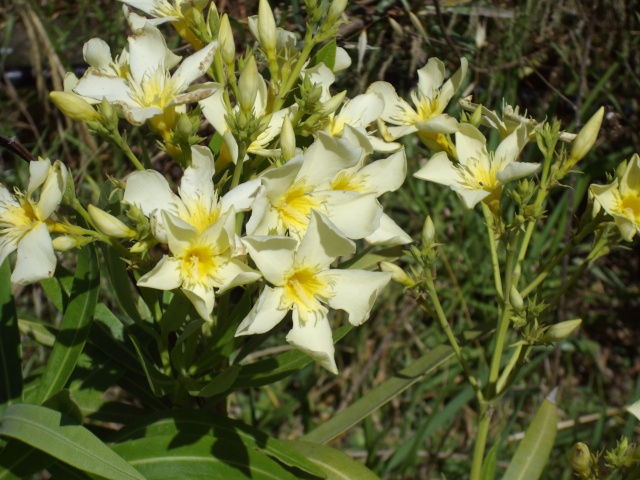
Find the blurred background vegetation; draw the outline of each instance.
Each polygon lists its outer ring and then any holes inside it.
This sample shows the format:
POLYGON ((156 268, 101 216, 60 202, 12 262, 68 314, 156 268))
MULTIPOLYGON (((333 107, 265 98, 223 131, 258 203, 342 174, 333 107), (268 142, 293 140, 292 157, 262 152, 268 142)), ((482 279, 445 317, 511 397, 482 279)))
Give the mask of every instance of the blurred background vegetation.
MULTIPOLYGON (((405 98, 417 82, 416 70, 436 55, 453 71, 458 68, 461 55, 469 59, 471 70, 464 94, 494 110, 505 102, 540 120, 558 118, 566 130, 575 131, 603 104, 607 109, 597 146, 582 163, 583 174, 572 177, 571 186, 550 198, 555 212, 533 239, 535 258, 553 245, 567 240, 567 233, 585 206, 587 185, 606 182, 605 173, 640 149, 640 2, 636 0, 506 0, 490 2, 455 0, 350 0, 339 42, 352 56, 353 66, 340 76, 335 91, 347 88, 349 98, 363 92, 372 81, 389 80, 405 98)), ((556 386, 560 387, 559 404, 562 422, 551 461, 543 478, 571 479, 566 452, 579 439, 595 450, 613 446, 620 434, 638 440, 638 425, 622 409, 640 396, 640 310, 639 305, 640 265, 637 240, 600 260, 550 314, 556 321, 582 317, 581 332, 559 345, 537 350, 523 377, 502 401, 489 442, 500 442, 499 469, 510 457, 540 402, 556 386)), ((111 45, 114 55, 125 45, 127 33, 119 2, 111 0, 10 0, 0 7, 0 133, 23 143, 34 154, 62 160, 76 173, 76 185, 87 198, 95 197, 107 174, 124 177, 128 167, 120 154, 91 136, 84 126, 67 121, 48 100, 48 91, 61 89, 65 71, 83 72, 82 44, 97 35, 111 45)), ((388 288, 369 321, 339 343, 337 357, 341 373, 335 378, 312 364, 287 382, 236 394, 230 413, 275 435, 294 438, 334 414, 445 339, 434 322, 421 313, 400 288, 388 288)), ((472 390, 464 384, 459 367, 452 362, 398 397, 335 443, 387 479, 464 478, 468 472, 476 422, 472 390)), ((438 275, 440 293, 456 333, 494 318, 493 289, 483 222, 477 212, 462 212, 457 198, 446 189, 412 179, 411 175, 430 154, 412 139, 405 144, 410 170, 404 188, 385 199, 390 214, 417 239, 426 214, 432 215, 442 247, 438 275)), ((16 291, 25 316, 57 322, 55 310, 37 285, 16 291)), ((236 19, 238 47, 250 40, 245 18, 257 12, 256 0, 217 0, 218 9, 236 19)), ((296 0, 270 1, 280 25, 298 32, 304 28, 303 2, 296 0)), ((7 185, 25 185, 27 165, 6 150, 0 150, 0 181, 7 185)), ((45 361, 47 353, 24 336, 25 372, 45 361)), ((275 352, 285 344, 283 330, 254 357, 275 352)), ((154 147, 141 132, 133 128, 128 135, 135 148, 154 147)), ((466 356, 482 364, 483 355, 491 346, 469 345, 466 356)), ((170 176, 179 173, 167 158, 157 156, 154 164, 170 176)), ((572 272, 573 261, 559 267, 556 287, 572 272)), ((453 102, 449 113, 456 115, 459 109, 453 102)), ((524 274, 536 268, 531 262, 524 274)))

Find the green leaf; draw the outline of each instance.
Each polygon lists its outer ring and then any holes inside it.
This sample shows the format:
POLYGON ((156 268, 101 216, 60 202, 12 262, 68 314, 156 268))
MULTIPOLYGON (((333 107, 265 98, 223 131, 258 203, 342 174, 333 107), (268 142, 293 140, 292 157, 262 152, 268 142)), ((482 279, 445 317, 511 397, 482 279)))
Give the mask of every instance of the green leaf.
POLYGON ((22 319, 19 319, 18 322, 20 333, 28 336, 32 338, 41 345, 52 348, 55 343, 55 341, 57 330, 49 325, 44 324, 40 322, 22 319))
POLYGON ((327 475, 327 480, 377 480, 380 478, 363 465, 337 449, 314 443, 298 440, 289 440, 283 441, 304 455, 312 462, 322 469, 327 475))
POLYGON ((122 261, 115 250, 111 246, 105 245, 101 245, 101 247, 106 264, 112 290, 115 295, 117 301, 123 312, 136 322, 141 322, 141 317, 136 306, 136 301, 133 295, 131 281, 127 273, 126 267, 126 263, 122 261))
POLYGON ((549 396, 543 401, 510 463, 502 480, 535 480, 540 478, 554 444, 557 431, 557 409, 555 401, 556 390, 553 390, 549 396))
POLYGON ((337 46, 335 39, 326 44, 319 50, 310 63, 311 67, 315 66, 320 63, 324 63, 328 68, 332 70, 335 66, 337 46))
MULTIPOLYGON (((253 387, 267 385, 292 375, 314 361, 307 355, 297 350, 292 350, 268 359, 259 361, 243 366, 234 383, 232 388, 253 387)), ((333 339, 334 343, 338 341, 348 333, 353 327, 349 324, 341 327, 333 332, 333 339)))
POLYGON ((88 430, 61 413, 42 406, 26 404, 16 404, 9 407, 5 413, 0 426, 0 435, 6 437, 17 439, 72 466, 92 474, 99 475, 107 479, 120 480, 133 479, 144 480, 144 476, 137 471, 88 430))
POLYGON ((156 396, 160 397, 174 392, 177 383, 170 377, 161 372, 148 357, 138 339, 134 336, 130 334, 130 338, 133 343, 152 391, 156 396))
POLYGON ((208 383, 199 391, 192 395, 207 398, 212 397, 226 392, 231 388, 241 369, 241 367, 236 365, 225 369, 208 383))
POLYGON ((497 463, 497 453, 499 449, 501 442, 496 442, 494 446, 490 450, 486 456, 483 462, 481 473, 481 480, 494 480, 497 463))
POLYGON ((6 258, 0 268, 0 416, 8 405, 21 400, 22 394, 22 382, 21 347, 17 315, 11 288, 9 259, 6 258))
POLYGON ((17 480, 32 476, 38 472, 46 468, 57 461, 55 459, 38 450, 34 450, 31 446, 14 439, 8 439, 7 443, 0 453, 0 480, 17 480))
MULTIPOLYGON (((172 410, 149 415, 135 424, 131 424, 121 430, 112 440, 119 443, 145 438, 169 436, 175 445, 189 444, 197 441, 202 437, 214 437, 222 444, 231 444, 238 443, 253 450, 257 449, 289 466, 294 467, 321 478, 325 478, 324 473, 304 456, 284 442, 271 437, 264 433, 241 422, 224 417, 213 415, 203 411, 187 410, 172 410)), ((121 452, 119 445, 113 445, 116 451, 121 452)))
POLYGON ((454 355, 452 348, 445 345, 439 345, 391 378, 369 392, 363 397, 353 403, 347 408, 302 437, 304 441, 319 443, 326 443, 345 432, 415 383, 424 379, 425 375, 431 372, 454 355))
POLYGON ((94 244, 89 244, 80 250, 69 303, 64 315, 55 343, 42 378, 42 382, 36 393, 36 403, 42 403, 53 394, 64 387, 74 368, 87 339, 97 300, 100 273, 94 244))
POLYGON ((195 410, 175 410, 148 416, 137 424, 125 428, 118 433, 113 449, 134 465, 149 479, 174 478, 204 479, 209 478, 230 479, 241 478, 293 480, 297 478, 264 454, 272 455, 288 465, 325 476, 311 462, 286 444, 240 422, 195 410))

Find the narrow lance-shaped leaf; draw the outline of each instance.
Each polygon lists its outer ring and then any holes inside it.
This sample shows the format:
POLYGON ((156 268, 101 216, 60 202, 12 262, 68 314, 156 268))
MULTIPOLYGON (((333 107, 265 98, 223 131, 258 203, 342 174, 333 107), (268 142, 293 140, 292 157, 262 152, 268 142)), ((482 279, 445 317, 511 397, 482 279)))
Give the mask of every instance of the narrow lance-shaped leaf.
POLYGON ((97 302, 99 283, 99 267, 94 244, 89 244, 80 250, 69 303, 64 315, 55 343, 35 399, 37 403, 41 403, 65 386, 76 364, 87 338, 97 302))
POLYGON ((287 443, 325 472, 327 480, 379 480, 379 477, 363 465, 346 454, 336 449, 326 446, 299 440, 288 440, 287 443))
POLYGON ((557 408, 555 399, 556 391, 555 388, 543 402, 536 414, 508 467, 502 480, 536 480, 540 477, 549 457, 557 432, 557 408))
POLYGON ((23 404, 16 404, 9 407, 3 417, 0 427, 0 436, 17 439, 63 462, 92 474, 99 475, 107 479, 120 480, 144 480, 144 476, 119 456, 87 429, 70 418, 57 411, 37 405, 23 404))

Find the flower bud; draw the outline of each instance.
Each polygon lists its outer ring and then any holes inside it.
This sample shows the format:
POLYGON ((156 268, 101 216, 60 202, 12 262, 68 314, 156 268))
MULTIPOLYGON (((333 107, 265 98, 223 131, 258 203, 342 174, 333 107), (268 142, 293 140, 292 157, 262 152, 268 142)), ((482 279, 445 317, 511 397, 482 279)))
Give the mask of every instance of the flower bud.
POLYGON ((285 114, 280 137, 280 143, 282 155, 285 161, 290 160, 295 154, 296 147, 296 143, 295 134, 289 117, 285 114))
POLYGON ((551 326, 545 333, 542 339, 543 341, 548 343, 557 341, 562 340, 566 338, 575 330, 581 325, 582 319, 575 319, 561 322, 557 324, 551 326))
POLYGON ((136 232, 121 221, 112 215, 90 204, 88 207, 88 213, 97 229, 104 234, 114 238, 132 238, 136 236, 136 232))
POLYGON ((592 460, 590 451, 587 445, 581 442, 578 442, 571 447, 569 454, 569 462, 576 473, 583 478, 590 478, 591 472, 591 466, 592 460))
POLYGON ((405 286, 411 288, 415 286, 416 282, 401 268, 397 265, 393 263, 389 262, 380 262, 380 270, 383 272, 387 272, 392 274, 392 280, 405 286))
POLYGON ((222 16, 219 28, 218 39, 219 51, 220 49, 222 60, 226 65, 233 64, 235 60, 235 42, 227 13, 222 16))
POLYGON ((70 236, 62 235, 58 236, 52 240, 53 249, 60 252, 65 252, 70 250, 78 246, 78 244, 75 238, 70 236))
POLYGON ((473 112, 469 119, 469 123, 476 127, 478 127, 480 124, 482 120, 482 105, 479 104, 473 112))
POLYGON ((322 115, 328 115, 335 112, 341 105, 346 95, 346 90, 345 90, 332 97, 328 100, 322 104, 322 115))
POLYGON ((333 0, 330 5, 327 15, 326 19, 326 23, 331 26, 340 18, 345 9, 347 4, 347 0, 333 0))
POLYGON ((424 247, 427 248, 431 247, 434 243, 435 237, 435 229, 434 225, 430 216, 427 216, 424 223, 422 231, 421 239, 424 247))
POLYGON ((109 130, 116 130, 118 126, 118 117, 115 108, 108 102, 106 98, 103 98, 102 102, 100 105, 99 110, 104 120, 104 126, 109 130))
POLYGON ((50 98, 63 114, 72 120, 84 122, 95 121, 102 122, 102 116, 85 100, 77 94, 56 91, 50 93, 50 98))
POLYGON ((271 60, 275 60, 276 44, 276 25, 274 16, 270 6, 268 0, 260 0, 259 4, 258 19, 258 39, 260 44, 268 59, 271 60))
POLYGON ((514 310, 518 312, 522 311, 524 307, 524 303, 522 297, 515 286, 515 285, 511 286, 509 295, 510 303, 514 310))
POLYGON ((244 113, 249 114, 252 112, 257 97, 259 76, 256 63, 254 58, 252 55, 245 64, 240 76, 238 86, 238 100, 241 109, 244 113))
POLYGON ((588 121, 577 135, 572 146, 569 157, 569 164, 573 165, 586 156, 586 155, 592 147, 596 140, 600 129, 604 114, 604 107, 601 107, 588 121))

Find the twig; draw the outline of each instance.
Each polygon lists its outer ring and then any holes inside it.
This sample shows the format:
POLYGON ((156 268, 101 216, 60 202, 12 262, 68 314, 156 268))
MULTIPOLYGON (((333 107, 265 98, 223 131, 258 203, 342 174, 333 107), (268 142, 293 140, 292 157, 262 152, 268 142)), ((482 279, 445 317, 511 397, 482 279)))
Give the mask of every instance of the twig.
POLYGON ((14 137, 8 137, 4 135, 0 134, 0 146, 1 146, 9 150, 21 158, 28 162, 36 160, 35 156, 14 137))

